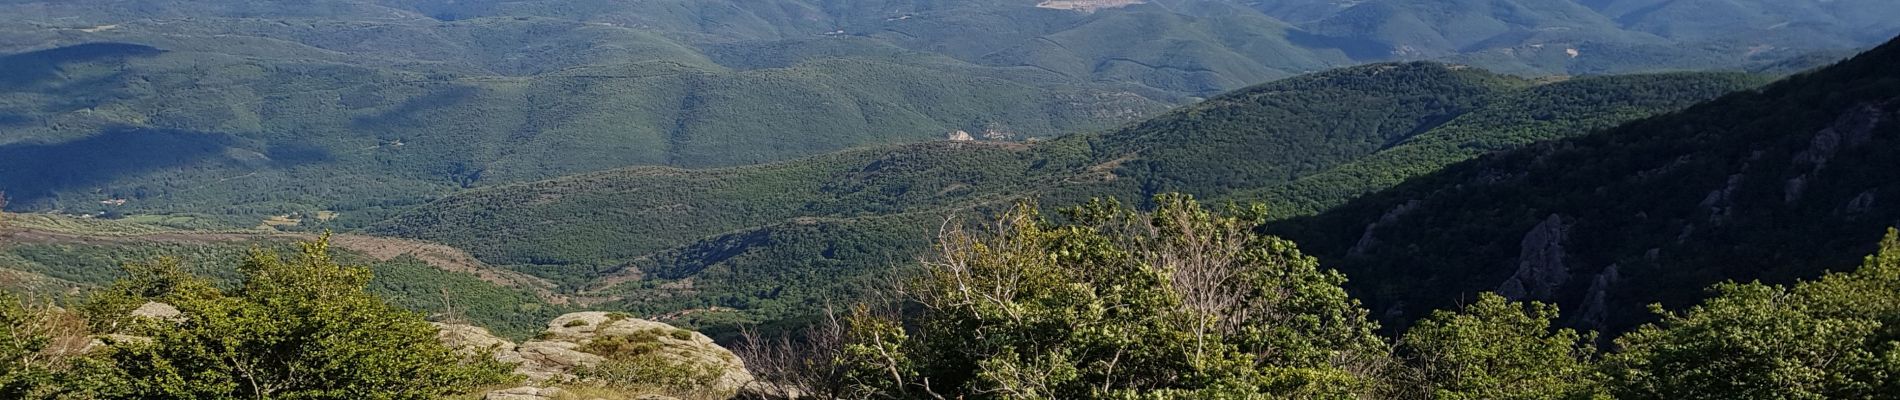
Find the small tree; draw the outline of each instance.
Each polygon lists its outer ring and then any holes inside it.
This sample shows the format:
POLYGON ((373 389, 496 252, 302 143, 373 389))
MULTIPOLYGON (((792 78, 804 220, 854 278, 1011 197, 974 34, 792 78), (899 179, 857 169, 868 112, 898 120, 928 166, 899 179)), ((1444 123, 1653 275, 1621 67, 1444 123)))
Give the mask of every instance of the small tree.
POLYGON ((51 337, 32 328, 41 321, 15 296, 0 290, 0 398, 23 399, 50 384, 51 371, 35 362, 35 358, 52 342, 51 337))
POLYGON ((0 291, 0 399, 53 398, 72 391, 62 385, 70 376, 74 362, 78 360, 88 340, 84 322, 77 316, 54 307, 33 304, 5 291, 0 291))
POLYGON ((1162 396, 1201 398, 1354 398, 1367 392, 1384 348, 1365 312, 1339 286, 1345 279, 1298 252, 1290 242, 1254 232, 1265 213, 1262 208, 1230 209, 1227 216, 1209 212, 1187 196, 1163 195, 1154 213, 1139 213, 1107 200, 1070 210, 1064 223, 1046 222, 1028 205, 1008 213, 985 235, 952 229, 942 237, 937 258, 926 264, 925 276, 905 288, 907 298, 901 318, 881 317, 862 306, 850 318, 846 346, 839 359, 849 366, 846 374, 858 397, 1075 399, 1162 396))
POLYGON ((1682 313, 1664 313, 1660 323, 1645 326, 1617 340, 1624 351, 1608 358, 1608 370, 1616 380, 1612 391, 1619 399, 1893 399, 1900 390, 1900 235, 1890 229, 1878 253, 1869 257, 1856 272, 1829 274, 1816 281, 1799 283, 1792 288, 1754 283, 1729 283, 1716 286, 1716 296, 1682 313))
POLYGON ((1483 293, 1477 302, 1457 312, 1439 311, 1408 330, 1398 343, 1403 364, 1397 374, 1396 397, 1406 399, 1496 399, 1549 400, 1590 398, 1597 395, 1599 378, 1592 361, 1595 350, 1591 337, 1569 329, 1552 330, 1551 323, 1559 316, 1556 306, 1534 302, 1516 303, 1492 293, 1483 293))
POLYGON ((242 286, 227 294, 202 280, 179 271, 174 261, 130 268, 132 276, 98 295, 87 306, 99 327, 151 339, 118 341, 102 356, 112 376, 94 378, 118 382, 104 398, 428 399, 508 379, 508 366, 483 357, 464 359, 436 339, 437 330, 416 313, 399 309, 364 291, 370 277, 368 269, 339 265, 330 258, 327 237, 301 245, 301 251, 287 260, 274 252, 258 250, 239 269, 243 276, 242 286), (172 304, 182 313, 177 322, 144 318, 128 320, 98 313, 116 313, 147 299, 172 304))

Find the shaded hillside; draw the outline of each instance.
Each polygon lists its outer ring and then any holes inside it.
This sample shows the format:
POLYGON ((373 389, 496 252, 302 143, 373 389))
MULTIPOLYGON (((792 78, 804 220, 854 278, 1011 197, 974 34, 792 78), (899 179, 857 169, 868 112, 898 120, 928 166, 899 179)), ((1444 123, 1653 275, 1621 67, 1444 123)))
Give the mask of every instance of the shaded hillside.
POLYGON ((1583 326, 1620 329, 1649 317, 1643 306, 1653 302, 1679 308, 1702 297, 1691 289, 1726 280, 1784 282, 1817 276, 1826 268, 1849 264, 1871 250, 1869 243, 1886 227, 1900 223, 1900 211, 1890 200, 1900 186, 1890 175, 1897 168, 1900 97, 1900 43, 1891 43, 1841 64, 1666 115, 1639 121, 1585 137, 1544 143, 1459 164, 1315 217, 1291 222, 1278 228, 1350 275, 1375 311, 1406 318, 1467 299, 1475 292, 1497 290, 1513 297, 1557 301, 1583 326))
MULTIPOLYGON (((1540 85, 1471 68, 1415 63, 1371 65, 1288 79, 1245 89, 1123 128, 1027 144, 952 141, 865 149, 767 165, 696 171, 650 168, 620 170, 479 190, 453 196, 378 225, 371 232, 440 241, 464 248, 484 259, 562 282, 572 290, 625 299, 627 307, 646 313, 688 309, 737 311, 705 319, 791 316, 847 294, 859 280, 911 262, 946 221, 1032 198, 1056 207, 1103 195, 1140 203, 1159 190, 1182 190, 1214 198, 1282 204, 1283 200, 1247 194, 1371 162, 1406 165, 1398 171, 1426 171, 1476 155, 1478 148, 1407 145, 1432 140, 1476 141, 1502 149, 1542 138, 1575 136, 1599 126, 1670 110, 1756 84, 1757 79, 1735 74, 1687 74, 1590 78, 1540 85), (1520 120, 1541 121, 1510 130, 1488 128, 1520 120)), ((1317 208, 1346 201, 1356 190, 1302 199, 1317 208)), ((1390 183, 1371 178, 1348 186, 1373 191, 1390 183)))

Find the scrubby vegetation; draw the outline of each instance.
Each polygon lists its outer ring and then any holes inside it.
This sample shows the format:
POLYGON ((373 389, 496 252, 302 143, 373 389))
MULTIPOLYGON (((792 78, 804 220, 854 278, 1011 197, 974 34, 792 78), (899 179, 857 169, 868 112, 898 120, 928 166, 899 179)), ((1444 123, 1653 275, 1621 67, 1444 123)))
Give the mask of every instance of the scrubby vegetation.
POLYGON ((691 340, 690 331, 650 329, 629 335, 599 338, 579 347, 580 351, 605 357, 605 361, 596 366, 582 369, 575 374, 580 378, 604 388, 635 392, 678 393, 689 393, 693 390, 711 387, 726 372, 717 366, 688 363, 659 354, 662 337, 670 337, 676 340, 691 340))
POLYGON ((53 308, 24 309, 16 297, 5 297, 0 307, 6 323, 0 330, 0 364, 8 367, 0 381, 0 392, 17 395, 8 398, 354 398, 429 399, 511 379, 510 366, 483 357, 463 358, 436 340, 436 329, 414 312, 403 310, 366 291, 371 276, 368 269, 339 265, 329 257, 326 241, 319 239, 287 257, 272 251, 256 251, 236 269, 243 279, 233 288, 185 272, 174 259, 127 265, 127 277, 91 293, 77 308, 79 315, 53 308))
POLYGON ((925 275, 904 289, 897 319, 883 320, 863 309, 851 319, 850 341, 839 357, 849 365, 847 394, 868 397, 1106 398, 1152 396, 1175 398, 1319 397, 1348 398, 1371 392, 1376 386, 1362 374, 1375 368, 1386 351, 1365 312, 1338 286, 1345 277, 1321 268, 1286 241, 1251 233, 1265 215, 1259 207, 1226 217, 1205 211, 1190 198, 1176 195, 1160 197, 1154 214, 1138 214, 1114 202, 1099 202, 1068 212, 1069 223, 1049 224, 1027 206, 1005 215, 989 233, 947 232, 940 256, 926 264, 925 275))
POLYGON ((792 384, 807 393, 844 398, 1100 398, 1651 399, 1890 398, 1900 352, 1891 323, 1900 317, 1900 231, 1889 230, 1877 253, 1852 272, 1835 273, 1788 287, 1734 282, 1715 286, 1711 300, 1683 311, 1660 311, 1664 317, 1601 347, 1595 333, 1556 327, 1558 308, 1546 303, 1512 301, 1489 292, 1462 308, 1437 312, 1391 338, 1374 334, 1377 325, 1341 287, 1345 277, 1299 253, 1289 241, 1257 233, 1259 208, 1209 212, 1186 196, 1159 197, 1153 213, 1137 213, 1105 201, 1070 210, 1063 222, 1050 222, 1026 207, 1006 215, 986 232, 949 232, 921 275, 900 281, 887 300, 860 304, 837 325, 819 325, 797 341, 754 341, 742 351, 753 365, 807 365, 815 368, 772 370, 765 379, 792 384))
MULTIPOLYGON (((19 243, 0 245, 0 269, 27 273, 57 282, 34 286, 33 293, 53 298, 73 298, 75 290, 106 286, 124 274, 109 267, 163 258, 177 259, 182 270, 222 283, 237 282, 242 276, 228 266, 244 261, 252 250, 261 248, 281 252, 296 251, 295 243, 286 239, 259 238, 254 240, 173 243, 133 240, 114 243, 19 243)), ((332 250, 333 255, 345 263, 365 266, 375 273, 367 289, 401 308, 429 313, 438 320, 470 322, 486 326, 505 336, 522 337, 541 329, 545 321, 563 312, 563 306, 553 305, 522 288, 500 286, 463 273, 445 271, 409 256, 381 261, 347 250, 332 250)), ((0 286, 10 290, 23 289, 24 283, 0 282, 0 286)))

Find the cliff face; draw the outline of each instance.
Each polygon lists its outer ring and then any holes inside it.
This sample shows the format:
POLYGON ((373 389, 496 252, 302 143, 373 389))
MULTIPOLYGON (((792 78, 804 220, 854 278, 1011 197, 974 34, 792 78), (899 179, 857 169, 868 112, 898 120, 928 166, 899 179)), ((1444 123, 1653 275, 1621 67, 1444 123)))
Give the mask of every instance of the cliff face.
POLYGON ((1558 289, 1570 279, 1570 272, 1565 263, 1565 245, 1569 228, 1559 215, 1552 214, 1524 236, 1520 244, 1520 253, 1517 271, 1495 291, 1501 295, 1512 300, 1549 300, 1556 296, 1558 289))

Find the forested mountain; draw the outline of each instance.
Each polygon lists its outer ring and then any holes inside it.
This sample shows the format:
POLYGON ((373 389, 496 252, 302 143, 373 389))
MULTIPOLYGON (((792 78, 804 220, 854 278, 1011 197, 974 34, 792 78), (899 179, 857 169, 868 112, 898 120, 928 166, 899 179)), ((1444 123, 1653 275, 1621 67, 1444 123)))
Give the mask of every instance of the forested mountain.
POLYGON ((1816 276, 1825 269, 1848 265, 1871 250, 1868 240, 1900 222, 1900 211, 1890 199, 1898 188, 1890 173, 1900 166, 1894 140, 1900 140, 1900 69, 1900 41, 1826 69, 1799 75, 1778 83, 1584 137, 1554 141, 1461 163, 1317 216, 1278 224, 1277 229, 1307 246, 1362 284, 1362 295, 1380 314, 1417 316, 1478 292, 1495 290, 1517 298, 1558 302, 1582 325, 1618 329, 1649 318, 1644 306, 1657 301, 1674 308, 1694 303, 1703 293, 1684 290, 1727 280, 1785 282, 1816 276))
POLYGON ((0 154, 23 165, 0 165, 0 185, 15 198, 11 209, 79 214, 194 214, 228 225, 250 226, 269 216, 336 215, 324 226, 357 228, 453 191, 638 165, 704 168, 771 162, 856 147, 937 139, 962 131, 978 137, 1022 139, 1113 127, 1228 90, 1323 69, 1374 61, 1439 59, 1529 76, 1707 68, 1791 71, 1896 33, 1895 11, 1874 0, 1810 2, 1723 1, 1705 8, 1689 4, 1552 0, 1398 0, 914 1, 543 0, 533 1, 337 0, 305 1, 20 1, 0 3, 0 71, 0 154), (1689 10, 1708 14, 1675 19, 1689 10))
MULTIPOLYGON (((589 296, 624 299, 622 306, 650 313, 687 309, 740 311, 698 315, 706 322, 805 313, 922 252, 946 220, 1032 198, 1056 207, 1099 197, 1117 197, 1138 205, 1157 192, 1182 191, 1219 199, 1264 200, 1256 191, 1280 190, 1303 205, 1276 212, 1287 215, 1321 210, 1361 194, 1481 153, 1543 139, 1574 136, 1635 118, 1671 110, 1760 83, 1760 79, 1740 74, 1678 74, 1599 77, 1540 83, 1466 67, 1427 63, 1369 65, 1292 78, 1233 92, 1135 125, 1033 143, 951 141, 858 150, 767 165, 707 170, 636 168, 471 191, 450 197, 376 226, 370 232, 438 241, 466 249, 485 260, 555 280, 589 296)), ((1279 208, 1281 198, 1264 198, 1279 208)))

